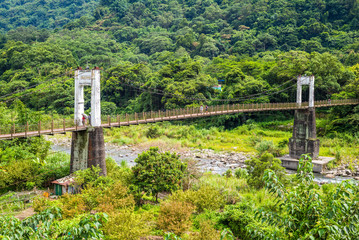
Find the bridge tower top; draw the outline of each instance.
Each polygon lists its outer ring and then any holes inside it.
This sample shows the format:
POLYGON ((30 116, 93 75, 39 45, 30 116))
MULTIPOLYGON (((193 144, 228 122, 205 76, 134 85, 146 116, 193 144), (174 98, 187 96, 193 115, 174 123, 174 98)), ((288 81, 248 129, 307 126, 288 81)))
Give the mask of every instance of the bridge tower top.
POLYGON ((314 107, 314 83, 315 79, 314 75, 310 76, 298 76, 297 79, 297 105, 300 106, 301 106, 302 100, 302 85, 309 85, 309 107, 312 108, 314 107))
POLYGON ((75 71, 75 92, 74 119, 75 123, 79 126, 83 126, 82 118, 84 111, 84 86, 91 86, 91 113, 90 122, 92 126, 97 127, 101 126, 101 109, 100 98, 101 100, 100 93, 100 72, 99 68, 95 67, 95 68, 91 70, 89 69, 83 70, 80 68, 75 71))

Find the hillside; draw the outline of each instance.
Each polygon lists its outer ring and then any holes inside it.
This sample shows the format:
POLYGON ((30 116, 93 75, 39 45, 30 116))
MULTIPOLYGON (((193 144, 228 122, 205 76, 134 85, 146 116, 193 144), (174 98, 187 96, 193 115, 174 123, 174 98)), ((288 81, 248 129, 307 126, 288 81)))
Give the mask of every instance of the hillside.
MULTIPOLYGON (((10 2, 11 9, 26 8, 23 13, 36 19, 37 27, 17 24, 9 25, 12 29, 0 37, 0 99, 9 107, 18 96, 30 109, 67 114, 73 113, 73 84, 71 80, 45 88, 57 76, 78 66, 99 66, 103 68, 102 96, 104 114, 176 108, 203 104, 216 105, 219 100, 239 98, 243 102, 274 102, 295 100, 295 89, 290 82, 299 74, 314 74, 316 78, 316 100, 358 96, 359 61, 358 8, 357 1, 328 0, 324 1, 256 1, 252 0, 238 1, 179 1, 150 1, 100 0, 97 5, 95 1, 68 2, 64 1, 34 1, 10 2), (46 9, 53 6, 46 14, 55 14, 58 19, 65 19, 73 3, 80 5, 70 20, 61 28, 53 29, 47 18, 36 15, 39 8, 46 9), (244 97, 266 91, 279 93, 261 96, 250 100, 244 97), (222 91, 216 91, 212 87, 218 84, 217 80, 224 80, 222 91), (154 89, 162 94, 150 94, 149 89, 154 89), (30 94, 40 88, 40 94, 30 94), (205 102, 192 99, 209 99, 205 102), (16 91, 20 92, 15 95, 10 95, 16 91)), ((356 111, 349 108, 339 115, 346 117, 356 111)), ((88 97, 85 108, 89 107, 88 97)), ((10 9, 1 12, 11 13, 10 9)))
POLYGON ((20 27, 34 26, 38 28, 51 28, 49 29, 60 28, 70 22, 80 18, 84 16, 91 17, 94 10, 99 0, 25 0, 3 0, 0 4, 0 31, 8 31, 20 27))

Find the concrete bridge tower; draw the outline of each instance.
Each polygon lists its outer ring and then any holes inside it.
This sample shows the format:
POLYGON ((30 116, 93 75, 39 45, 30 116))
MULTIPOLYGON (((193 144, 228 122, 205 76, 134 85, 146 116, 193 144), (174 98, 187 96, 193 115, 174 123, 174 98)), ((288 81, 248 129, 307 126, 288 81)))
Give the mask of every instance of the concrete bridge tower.
POLYGON ((90 126, 83 130, 72 132, 71 158, 70 173, 72 173, 78 170, 82 170, 92 166, 99 166, 102 170, 102 176, 107 174, 106 168, 104 139, 103 130, 101 126, 101 115, 100 92, 100 70, 97 68, 83 70, 79 67, 75 72, 75 90, 74 121, 77 126, 83 126, 82 117, 84 113, 84 86, 91 86, 91 107, 90 126))
POLYGON ((291 158, 298 159, 300 158, 302 154, 310 154, 313 159, 317 158, 319 154, 319 141, 316 135, 316 122, 314 102, 314 83, 315 79, 314 76, 298 76, 297 81, 297 105, 300 106, 302 105, 302 85, 309 85, 309 97, 308 108, 301 109, 295 110, 295 116, 293 128, 293 136, 289 140, 289 154, 291 158))

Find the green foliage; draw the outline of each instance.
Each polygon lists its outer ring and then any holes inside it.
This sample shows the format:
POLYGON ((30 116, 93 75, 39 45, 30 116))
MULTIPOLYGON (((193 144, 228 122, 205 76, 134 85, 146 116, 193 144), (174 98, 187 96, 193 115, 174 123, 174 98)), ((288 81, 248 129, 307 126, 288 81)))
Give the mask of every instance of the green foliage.
POLYGON ((79 170, 75 172, 75 178, 76 184, 80 186, 85 185, 96 185, 96 181, 98 180, 100 176, 101 168, 97 166, 90 166, 92 167, 83 170, 79 170))
POLYGON ((48 186, 48 182, 68 175, 69 167, 69 155, 58 153, 49 153, 50 147, 50 142, 46 141, 41 137, 32 137, 34 138, 7 140, 1 141, 0 146, 0 192, 12 189, 32 189, 33 187, 48 186))
POLYGON ((277 174, 280 179, 284 176, 284 169, 281 165, 281 161, 273 156, 272 154, 268 153, 263 153, 259 158, 253 157, 249 160, 246 160, 245 163, 246 163, 249 176, 247 180, 248 181, 248 185, 256 188, 260 188, 264 187, 264 182, 262 179, 264 174, 267 169, 269 169, 273 171, 277 174))
POLYGON ((108 222, 103 227, 106 238, 111 239, 121 239, 136 240, 149 234, 151 225, 150 216, 145 214, 137 214, 130 210, 126 209, 120 211, 116 211, 110 214, 108 222))
POLYGON ((248 235, 246 227, 250 224, 255 221, 253 205, 249 202, 241 202, 234 205, 227 205, 224 209, 220 216, 219 223, 229 227, 232 231, 234 235, 245 239, 249 236, 248 235))
POLYGON ((242 178, 244 179, 248 178, 248 171, 245 169, 241 168, 237 168, 235 171, 234 176, 235 174, 235 177, 240 179, 242 178))
MULTIPOLYGON (((57 1, 53 0, 49 1, 33 0, 35 1, 5 0, 0 4, 0 30, 8 31, 10 29, 14 29, 20 26, 36 26, 40 28, 59 28, 76 19, 79 19, 83 16, 91 16, 92 11, 94 10, 98 2, 97 0, 90 0, 82 1, 78 0, 70 1, 57 1)), ((34 39, 34 41, 42 39, 34 39)))
POLYGON ((201 212, 202 212, 207 209, 208 210, 217 210, 224 206, 225 202, 225 198, 221 192, 217 189, 214 187, 206 185, 202 185, 197 191, 192 190, 182 191, 178 191, 174 193, 173 194, 170 198, 171 200, 178 201, 187 202, 192 204, 196 207, 196 211, 201 212))
POLYGON ((0 236, 11 239, 36 239, 40 238, 55 239, 83 239, 81 238, 90 239, 94 239, 103 238, 104 235, 100 229, 107 220, 107 215, 102 213, 93 215, 85 215, 69 224, 65 221, 61 221, 62 216, 59 208, 53 207, 55 208, 49 208, 42 212, 28 218, 23 221, 21 221, 14 217, 0 217, 0 236))
MULTIPOLYGON (((321 193, 318 186, 313 181, 313 175, 312 171, 313 165, 310 156, 305 156, 301 158, 297 173, 297 184, 291 191, 287 191, 276 175, 272 170, 267 170, 263 177, 267 188, 276 198, 276 202, 284 212, 280 215, 275 212, 259 209, 257 216, 271 226, 279 227, 281 230, 270 236, 279 239, 296 239, 300 238, 317 239, 355 239, 358 234, 358 221, 359 211, 356 205, 358 193, 358 185, 349 181, 344 181, 331 188, 326 188, 325 193, 321 193)), ((260 228, 258 229, 251 229, 252 236, 261 236, 270 237, 260 228)))
POLYGON ((151 147, 148 151, 142 153, 135 159, 136 165, 132 169, 134 174, 133 183, 134 188, 139 191, 143 191, 151 194, 156 197, 157 202, 158 193, 165 191, 173 191, 177 190, 180 186, 181 180, 184 176, 187 167, 186 164, 182 163, 177 154, 175 153, 171 154, 170 152, 160 153, 158 148, 151 147))

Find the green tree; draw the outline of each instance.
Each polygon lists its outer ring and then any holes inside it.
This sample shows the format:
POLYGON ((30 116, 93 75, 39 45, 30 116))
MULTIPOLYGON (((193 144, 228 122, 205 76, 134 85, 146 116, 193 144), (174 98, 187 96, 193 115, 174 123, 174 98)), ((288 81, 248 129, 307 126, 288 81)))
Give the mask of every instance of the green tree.
POLYGON ((173 191, 177 190, 180 186, 181 180, 184 177, 187 165, 181 161, 176 153, 172 153, 167 152, 163 153, 160 153, 158 147, 152 147, 147 151, 142 153, 135 159, 136 165, 132 168, 134 175, 133 181, 133 185, 138 188, 139 191, 143 191, 152 195, 156 197, 156 202, 158 198, 158 193, 165 191, 173 191))

